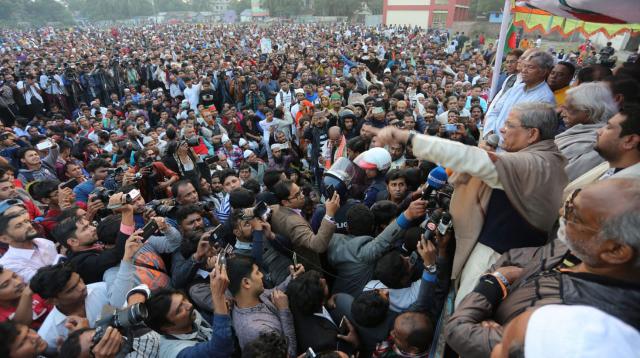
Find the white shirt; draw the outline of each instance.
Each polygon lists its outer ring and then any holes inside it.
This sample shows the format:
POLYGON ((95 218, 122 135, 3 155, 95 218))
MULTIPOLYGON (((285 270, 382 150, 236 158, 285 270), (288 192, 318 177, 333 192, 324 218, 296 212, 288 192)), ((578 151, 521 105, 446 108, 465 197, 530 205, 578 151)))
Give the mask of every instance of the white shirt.
MULTIPOLYGON (((96 320, 100 318, 103 307, 109 303, 106 283, 102 282, 86 285, 87 291, 87 296, 85 299, 85 310, 88 321, 91 328, 95 327, 96 320)), ((69 331, 64 327, 67 317, 55 307, 47 317, 38 331, 38 333, 49 345, 48 351, 52 349, 55 350, 57 346, 56 341, 59 336, 66 340, 69 331)))
POLYGON ((524 82, 515 85, 505 92, 495 104, 487 114, 485 118, 484 129, 484 137, 491 131, 499 135, 502 142, 502 135, 499 128, 502 128, 511 109, 515 105, 519 103, 530 102, 541 102, 555 105, 555 98, 553 92, 545 81, 542 81, 531 89, 527 89, 524 82))
POLYGON ((296 118, 298 111, 299 113, 300 107, 300 105, 301 104, 297 103, 292 106, 291 105, 291 110, 290 112, 293 118, 296 118))
POLYGON ((39 81, 40 88, 44 89, 45 92, 52 95, 58 95, 63 94, 63 81, 60 75, 53 75, 53 80, 48 84, 49 76, 42 74, 39 81))
POLYGON ((314 313, 314 316, 320 317, 325 319, 329 321, 335 326, 337 327, 337 325, 333 320, 330 314, 323 305, 322 308, 322 312, 320 312, 314 313))
MULTIPOLYGON (((103 116, 105 116, 107 112, 107 109, 108 108, 100 106, 102 107, 99 107, 99 111, 101 112, 103 116)), ((91 111, 92 116, 95 116, 96 112, 98 109, 92 106, 91 111)))
POLYGON ((176 83, 171 83, 169 86, 170 95, 172 98, 176 98, 178 96, 183 95, 182 91, 180 89, 179 85, 176 83))
POLYGON ((275 118, 273 118, 271 122, 267 122, 266 118, 258 123, 261 127, 263 131, 263 142, 267 145, 268 145, 270 132, 270 127, 275 126, 276 131, 282 120, 275 118))
POLYGON ((54 242, 41 238, 33 239, 34 249, 23 249, 10 246, 7 252, 0 259, 0 265, 14 272, 23 278, 25 282, 29 282, 39 268, 49 265, 55 264, 61 256, 57 253, 54 242))
POLYGON ((403 312, 406 310, 417 300, 420 288, 421 278, 412 283, 409 287, 398 289, 388 289, 380 280, 373 280, 368 282, 363 291, 368 291, 376 289, 386 289, 389 293, 389 308, 395 312, 403 312))
POLYGON ((188 87, 184 89, 183 94, 184 92, 184 97, 189 101, 191 109, 196 110, 199 102, 199 96, 201 85, 199 82, 196 86, 192 84, 191 88, 188 87))
POLYGON ((17 88, 21 90, 25 88, 26 88, 26 90, 23 95, 24 95, 25 101, 27 105, 31 105, 31 99, 34 97, 40 101, 40 102, 44 103, 43 99, 42 98, 37 89, 41 89, 40 88, 38 84, 34 82, 32 86, 28 87, 25 81, 19 81, 17 84, 17 88))
POLYGON ((291 108, 293 96, 291 91, 286 92, 282 90, 280 90, 276 96, 276 107, 281 106, 279 105, 283 104, 285 112, 291 108))

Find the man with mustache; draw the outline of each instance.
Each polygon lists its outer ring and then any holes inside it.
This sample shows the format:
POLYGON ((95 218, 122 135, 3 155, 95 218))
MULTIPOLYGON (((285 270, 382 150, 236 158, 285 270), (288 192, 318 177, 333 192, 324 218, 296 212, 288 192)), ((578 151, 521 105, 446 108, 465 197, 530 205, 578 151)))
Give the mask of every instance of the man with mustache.
POLYGON ((594 307, 638 329, 640 320, 640 312, 637 303, 640 298, 640 252, 638 228, 640 224, 640 181, 636 179, 618 179, 612 178, 588 186, 573 193, 562 209, 557 239, 542 247, 512 249, 502 255, 494 266, 482 276, 473 291, 464 298, 449 319, 445 328, 445 336, 448 344, 463 357, 487 357, 495 346, 502 340, 505 326, 526 309, 552 304, 583 305, 594 307))

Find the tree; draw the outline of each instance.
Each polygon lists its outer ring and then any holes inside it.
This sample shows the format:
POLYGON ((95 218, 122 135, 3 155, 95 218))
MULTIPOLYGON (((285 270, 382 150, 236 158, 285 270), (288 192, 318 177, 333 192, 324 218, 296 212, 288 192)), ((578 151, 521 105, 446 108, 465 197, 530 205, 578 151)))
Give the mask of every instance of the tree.
POLYGON ((69 24, 73 23, 73 18, 70 11, 65 5, 54 0, 20 0, 14 1, 0 0, 0 19, 6 25, 14 25, 18 23, 25 22, 38 26, 53 22, 59 22, 65 24, 69 24))
POLYGON ((488 12, 494 12, 502 10, 504 4, 504 0, 472 0, 470 6, 471 12, 477 15, 488 12))
POLYGON ((251 1, 249 0, 237 0, 239 1, 232 0, 230 4, 230 9, 236 11, 237 14, 240 14, 243 10, 251 8, 251 1))

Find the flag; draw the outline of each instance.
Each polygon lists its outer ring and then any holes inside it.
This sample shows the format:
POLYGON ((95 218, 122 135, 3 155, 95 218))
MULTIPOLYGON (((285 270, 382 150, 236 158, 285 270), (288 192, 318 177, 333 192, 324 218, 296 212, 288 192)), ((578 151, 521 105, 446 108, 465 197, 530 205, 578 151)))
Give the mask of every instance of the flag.
POLYGON ((513 22, 512 22, 508 31, 507 30, 505 45, 504 52, 507 53, 511 50, 515 49, 517 47, 516 40, 517 33, 514 25, 513 22))

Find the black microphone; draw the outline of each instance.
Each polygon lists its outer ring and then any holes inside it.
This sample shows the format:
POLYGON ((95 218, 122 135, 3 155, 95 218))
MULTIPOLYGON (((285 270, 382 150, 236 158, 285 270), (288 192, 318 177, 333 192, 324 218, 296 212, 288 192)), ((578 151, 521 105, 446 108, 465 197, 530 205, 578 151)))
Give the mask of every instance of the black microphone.
POLYGON ((424 231, 423 233, 425 240, 429 241, 433 241, 434 239, 434 233, 437 228, 438 224, 441 220, 442 214, 442 210, 435 210, 431 215, 427 221, 425 225, 424 231))
POLYGON ((448 230, 451 227, 452 223, 451 216, 448 212, 444 212, 446 213, 443 213, 439 224, 437 228, 439 232, 441 235, 445 235, 448 230))

